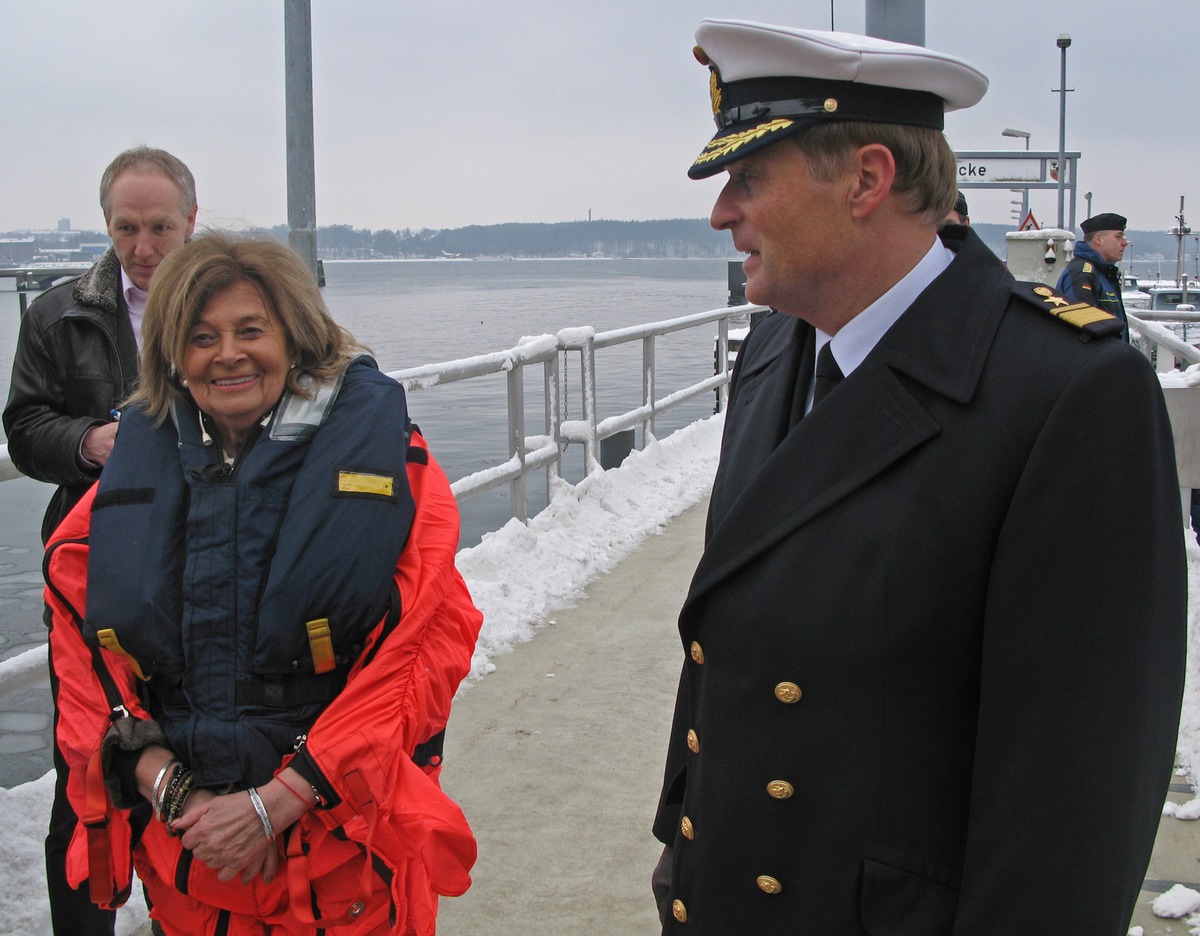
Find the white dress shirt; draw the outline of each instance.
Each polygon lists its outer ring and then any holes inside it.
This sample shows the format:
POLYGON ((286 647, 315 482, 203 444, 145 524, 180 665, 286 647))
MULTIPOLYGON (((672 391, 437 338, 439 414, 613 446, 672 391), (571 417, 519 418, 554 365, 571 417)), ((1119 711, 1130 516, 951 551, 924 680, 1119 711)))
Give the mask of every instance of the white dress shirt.
MULTIPOLYGON (((818 354, 827 343, 831 343, 831 351, 844 377, 848 376, 861 364, 883 336, 921 294, 953 261, 956 254, 935 237, 934 243, 914 268, 884 294, 852 319, 832 337, 819 329, 815 330, 815 353, 818 354)), ((806 412, 812 408, 813 386, 810 382, 806 412)))

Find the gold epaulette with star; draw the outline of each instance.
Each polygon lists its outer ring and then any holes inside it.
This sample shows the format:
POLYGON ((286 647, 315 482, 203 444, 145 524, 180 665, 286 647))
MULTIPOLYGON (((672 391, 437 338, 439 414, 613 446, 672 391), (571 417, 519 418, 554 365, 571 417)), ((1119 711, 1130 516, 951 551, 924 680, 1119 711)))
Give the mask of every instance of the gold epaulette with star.
POLYGON ((1081 332, 1081 337, 1120 336, 1125 328, 1119 319, 1109 313, 1086 303, 1074 303, 1048 286, 1025 282, 1017 282, 1014 287, 1014 294, 1020 296, 1028 302, 1081 332))

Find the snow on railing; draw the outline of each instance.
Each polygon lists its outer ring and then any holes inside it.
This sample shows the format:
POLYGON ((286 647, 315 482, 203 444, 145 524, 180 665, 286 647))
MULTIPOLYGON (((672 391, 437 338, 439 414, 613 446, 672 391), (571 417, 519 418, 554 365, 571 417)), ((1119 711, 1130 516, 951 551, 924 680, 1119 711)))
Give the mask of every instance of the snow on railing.
POLYGON ((1139 311, 1138 313, 1126 312, 1134 342, 1155 365, 1157 371, 1161 374, 1177 369, 1184 370, 1189 366, 1200 362, 1200 350, 1183 340, 1173 331, 1161 323, 1185 325, 1196 321, 1194 312, 1139 311))
POLYGON ((741 305, 598 333, 590 326, 565 328, 552 335, 524 338, 512 349, 472 358, 392 372, 391 376, 412 392, 464 379, 505 372, 508 380, 508 459, 455 481, 451 489, 460 501, 508 482, 512 516, 527 521, 525 485, 528 474, 545 467, 550 488, 561 478, 561 460, 565 445, 582 444, 586 474, 602 470, 598 455, 600 442, 624 430, 641 426, 641 445, 654 440, 654 418, 698 395, 717 389, 719 410, 727 403, 729 319, 744 317, 765 307, 741 305), (660 399, 655 396, 655 339, 664 335, 713 323, 719 324, 715 362, 727 362, 719 371, 660 399), (597 413, 595 351, 634 341, 642 342, 642 401, 636 408, 601 420, 597 413), (526 436, 524 424, 525 402, 523 367, 541 363, 544 368, 543 392, 546 417, 545 434, 526 436), (584 408, 581 420, 563 420, 561 402, 568 397, 559 356, 578 353, 580 357, 579 378, 584 408))
POLYGON ((0 662, 0 701, 28 688, 49 685, 48 660, 48 644, 42 644, 0 662))
MULTIPOLYGON (((731 361, 729 351, 729 319, 743 319, 763 306, 739 305, 601 333, 590 327, 566 328, 555 334, 522 338, 515 347, 478 356, 390 372, 409 392, 429 390, 439 385, 500 373, 507 375, 507 393, 509 458, 452 482, 452 493, 460 501, 509 483, 512 516, 527 522, 525 478, 532 472, 546 468, 549 489, 561 481, 561 462, 564 445, 583 444, 587 475, 602 470, 597 452, 601 441, 621 431, 641 425, 643 446, 654 439, 654 418, 700 394, 717 390, 719 410, 725 409, 731 361), (655 339, 673 332, 715 323, 719 326, 713 366, 724 363, 717 372, 661 398, 655 398, 655 339), (628 411, 599 420, 596 407, 595 350, 641 340, 643 351, 643 391, 641 404, 628 411), (542 364, 546 425, 543 434, 525 435, 524 367, 542 364), (567 399, 559 356, 579 352, 584 408, 583 420, 563 420, 563 400, 567 399)), ((0 663, 0 699, 30 686, 48 683, 44 644, 0 663)), ((3 444, 0 448, 0 482, 21 477, 3 444)))

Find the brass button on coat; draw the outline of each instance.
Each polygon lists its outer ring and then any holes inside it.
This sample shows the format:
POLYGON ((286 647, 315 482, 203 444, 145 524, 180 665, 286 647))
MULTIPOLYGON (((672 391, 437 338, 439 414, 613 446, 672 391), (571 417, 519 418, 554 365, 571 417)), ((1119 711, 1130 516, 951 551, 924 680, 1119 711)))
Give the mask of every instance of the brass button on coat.
POLYGON ((694 753, 699 753, 700 747, 697 733, 693 729, 689 729, 687 736, 687 744, 689 749, 694 753))
POLYGON ((693 823, 686 815, 682 817, 681 824, 681 831, 684 837, 689 840, 693 840, 695 836, 693 823))
POLYGON ((699 643, 695 641, 692 641, 690 647, 690 655, 694 662, 699 665, 703 665, 705 661, 703 649, 699 643))
POLYGON ((678 899, 672 901, 672 911, 673 915, 678 922, 683 923, 687 922, 687 912, 684 903, 678 899))
POLYGON ((794 793, 794 786, 785 780, 772 780, 767 785, 767 790, 770 796, 777 799, 786 799, 791 797, 794 793))
POLYGON ((766 875, 759 875, 756 882, 761 890, 768 894, 777 894, 781 892, 783 888, 780 882, 772 876, 766 875))
POLYGON ((793 682, 785 681, 780 683, 775 687, 774 694, 778 700, 787 704, 791 704, 799 701, 802 696, 802 692, 799 686, 793 682))

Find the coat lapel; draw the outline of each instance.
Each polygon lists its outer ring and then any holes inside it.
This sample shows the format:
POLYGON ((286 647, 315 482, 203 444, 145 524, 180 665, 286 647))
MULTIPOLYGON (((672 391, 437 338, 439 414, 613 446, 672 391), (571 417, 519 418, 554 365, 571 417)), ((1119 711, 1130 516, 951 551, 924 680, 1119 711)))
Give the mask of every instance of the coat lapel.
POLYGON ((812 328, 794 318, 775 313, 755 327, 759 343, 752 360, 747 356, 740 359, 734 374, 734 390, 730 402, 730 410, 741 414, 738 420, 726 423, 722 445, 722 460, 714 481, 710 504, 710 522, 724 516, 737 498, 745 477, 764 464, 786 437, 790 428, 797 373, 811 373, 813 361, 812 328))
POLYGON ((749 406, 740 403, 750 389, 739 386, 728 415, 727 440, 714 490, 714 524, 692 584, 688 603, 825 510, 849 496, 941 430, 927 403, 929 392, 965 404, 973 394, 1011 291, 1012 277, 973 232, 961 228, 966 240, 947 244, 959 252, 950 268, 929 286, 881 340, 861 366, 777 444, 778 422, 767 423, 759 398, 784 398, 789 407, 796 371, 780 366, 786 354, 776 354, 739 378, 759 384, 749 406))

